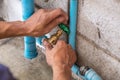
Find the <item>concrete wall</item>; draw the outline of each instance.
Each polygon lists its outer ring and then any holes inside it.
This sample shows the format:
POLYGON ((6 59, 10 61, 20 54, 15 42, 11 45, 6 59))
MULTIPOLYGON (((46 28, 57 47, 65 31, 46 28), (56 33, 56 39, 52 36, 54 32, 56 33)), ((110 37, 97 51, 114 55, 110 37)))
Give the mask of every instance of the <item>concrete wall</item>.
MULTIPOLYGON (((76 62, 80 65, 87 65, 91 67, 97 71, 102 77, 105 80, 120 80, 120 52, 120 30, 119 25, 120 27, 120 1, 118 0, 79 0, 78 20, 77 31, 77 38, 76 40, 77 44, 78 62, 76 62)), ((20 0, 3 0, 4 4, 6 4, 7 5, 3 5, 0 1, 0 8, 2 11, 0 12, 0 16, 7 20, 17 20, 21 19, 21 9, 20 0), (8 6, 9 3, 9 8, 8 6), (14 12, 14 16, 13 14, 14 12)), ((35 0, 36 4, 44 8, 55 8, 59 7, 63 8, 67 13, 68 10, 68 0, 49 0, 49 2, 44 2, 44 0, 35 0)))
POLYGON ((77 51, 79 55, 78 62, 80 64, 82 64, 90 66, 96 70, 102 77, 105 80, 120 80, 120 52, 120 27, 119 29, 120 23, 120 1, 118 0, 79 0, 79 9, 78 16, 77 41, 77 51))
POLYGON ((20 0, 0 0, 0 17, 4 18, 6 21, 10 21, 21 20, 22 15, 22 11, 21 4, 20 0))

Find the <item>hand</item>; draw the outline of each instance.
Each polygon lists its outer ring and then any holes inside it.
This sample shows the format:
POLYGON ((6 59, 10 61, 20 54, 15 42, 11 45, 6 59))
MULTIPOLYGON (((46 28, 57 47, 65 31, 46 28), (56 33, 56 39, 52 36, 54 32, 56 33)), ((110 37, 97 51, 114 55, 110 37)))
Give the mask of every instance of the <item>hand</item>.
POLYGON ((47 63, 53 68, 57 66, 60 66, 65 65, 69 67, 70 68, 71 68, 73 64, 74 64, 76 60, 76 56, 75 52, 69 44, 67 44, 63 41, 58 41, 56 45, 55 44, 54 48, 51 49, 50 44, 45 41, 44 40, 44 44, 46 49, 46 54, 45 52, 47 63))
POLYGON ((45 41, 43 42, 46 49, 46 54, 45 52, 47 63, 52 67, 53 71, 53 80, 71 80, 71 68, 75 61, 76 61, 76 57, 75 52, 71 47, 71 46, 67 44, 63 41, 58 41, 56 45, 52 48, 48 42, 45 41))
POLYGON ((61 9, 48 10, 44 9, 42 9, 38 10, 34 15, 33 13, 33 17, 32 15, 26 22, 25 20, 25 25, 27 30, 25 31, 27 31, 27 35, 29 36, 33 36, 37 37, 45 34, 49 32, 55 27, 59 24, 62 23, 67 24, 68 17, 66 13, 61 9))

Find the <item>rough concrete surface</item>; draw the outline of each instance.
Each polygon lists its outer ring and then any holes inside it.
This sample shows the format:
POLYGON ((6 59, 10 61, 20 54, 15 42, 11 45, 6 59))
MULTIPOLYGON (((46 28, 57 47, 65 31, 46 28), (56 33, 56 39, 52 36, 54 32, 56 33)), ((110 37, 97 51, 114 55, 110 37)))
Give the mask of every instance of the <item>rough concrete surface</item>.
POLYGON ((111 53, 108 53, 114 57, 118 58, 119 61, 120 59, 120 53, 119 55, 120 49, 119 50, 120 46, 120 45, 117 44, 120 44, 120 27, 119 29, 120 23, 120 15, 119 17, 120 11, 120 2, 118 2, 115 0, 92 0, 94 1, 87 0, 83 0, 81 4, 80 6, 79 4, 79 16, 78 31, 82 34, 86 36, 91 40, 92 40, 97 44, 103 48, 109 51, 111 53))
POLYGON ((3 17, 6 21, 10 21, 21 20, 22 18, 21 19, 22 15, 22 11, 21 2, 20 0, 0 0, 0 17, 3 17))
POLYGON ((79 6, 78 17, 77 36, 77 44, 78 60, 78 64, 87 65, 93 68, 97 72, 99 73, 104 80, 120 80, 120 52, 120 44, 120 27, 119 29, 120 23, 120 2, 117 0, 79 0, 79 6))
POLYGON ((23 55, 24 51, 23 38, 9 38, 11 39, 0 40, 0 63, 5 65, 9 67, 12 72, 13 72, 14 76, 20 80, 52 80, 52 71, 51 69, 47 64, 45 60, 45 58, 43 54, 43 52, 42 54, 39 50, 39 54, 38 57, 32 60, 25 59, 23 55))
POLYGON ((83 65, 89 66, 95 70, 95 71, 99 73, 99 74, 103 79, 104 80, 119 80, 120 78, 120 68, 119 70, 120 65, 119 67, 120 64, 117 60, 110 56, 106 54, 103 50, 98 48, 99 47, 95 47, 95 45, 92 45, 94 44, 86 40, 84 36, 80 35, 82 36, 77 37, 77 44, 81 44, 77 47, 77 51, 79 51, 76 53, 79 53, 78 58, 79 56, 78 60, 78 64, 83 65))

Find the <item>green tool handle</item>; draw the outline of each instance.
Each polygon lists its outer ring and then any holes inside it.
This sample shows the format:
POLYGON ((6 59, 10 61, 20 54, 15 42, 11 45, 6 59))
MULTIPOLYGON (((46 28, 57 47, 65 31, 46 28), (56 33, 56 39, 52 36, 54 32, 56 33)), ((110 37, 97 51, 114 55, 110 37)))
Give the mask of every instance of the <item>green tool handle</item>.
POLYGON ((58 25, 60 29, 62 29, 68 36, 70 34, 70 30, 69 30, 68 26, 62 23, 58 25))

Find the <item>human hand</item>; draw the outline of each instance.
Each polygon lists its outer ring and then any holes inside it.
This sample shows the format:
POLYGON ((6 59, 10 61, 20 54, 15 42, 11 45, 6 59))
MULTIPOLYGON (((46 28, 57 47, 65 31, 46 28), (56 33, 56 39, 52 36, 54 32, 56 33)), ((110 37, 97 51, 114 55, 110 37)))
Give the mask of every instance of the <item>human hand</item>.
POLYGON ((54 48, 51 48, 50 44, 48 42, 44 41, 44 45, 46 49, 46 54, 45 52, 47 62, 52 68, 61 66, 65 66, 64 65, 70 68, 71 68, 73 64, 74 64, 76 60, 76 56, 75 52, 69 44, 67 44, 63 41, 58 41, 56 45, 55 44, 54 48))
POLYGON ((67 24, 68 17, 66 13, 61 9, 48 10, 44 9, 41 9, 39 10, 35 13, 27 20, 24 22, 27 30, 26 31, 28 32, 26 32, 28 36, 33 36, 37 37, 45 34, 49 32, 56 26, 61 23, 67 24))

